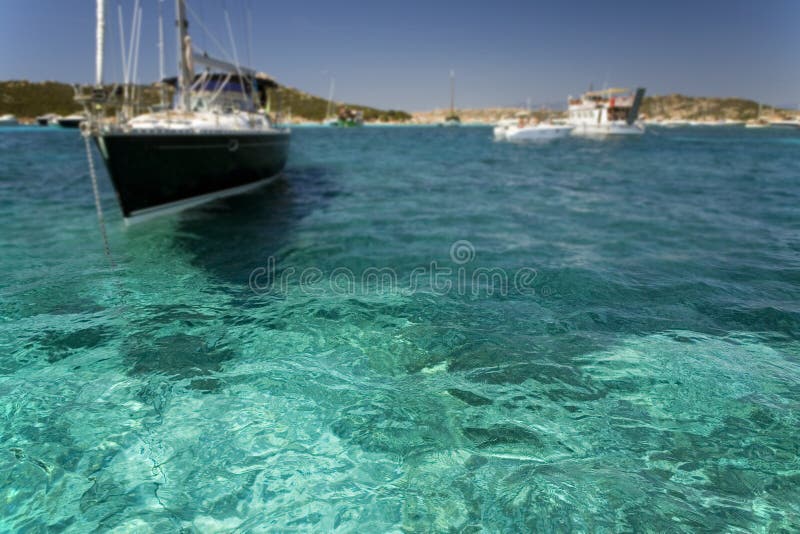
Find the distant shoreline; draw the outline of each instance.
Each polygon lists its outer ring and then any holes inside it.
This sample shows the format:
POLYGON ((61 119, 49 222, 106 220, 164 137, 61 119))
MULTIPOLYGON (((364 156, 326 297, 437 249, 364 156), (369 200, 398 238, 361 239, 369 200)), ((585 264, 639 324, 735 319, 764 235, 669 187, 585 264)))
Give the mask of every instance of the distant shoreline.
MULTIPOLYGON (((710 124, 725 122, 745 122, 760 119, 767 121, 797 120, 798 111, 764 105, 752 100, 737 98, 695 97, 678 94, 645 96, 639 117, 646 122, 688 122, 710 124)), ((35 124, 36 117, 50 113, 65 115, 81 111, 74 101, 73 85, 54 81, 40 82, 31 82, 24 80, 0 81, 0 115, 14 114, 22 124, 35 124)), ((291 87, 280 86, 273 99, 282 103, 283 118, 294 124, 317 123, 325 119, 329 101, 291 87)), ((384 110, 361 105, 336 102, 334 106, 350 108, 363 111, 366 124, 383 124, 433 125, 443 123, 450 113, 450 109, 437 109, 409 113, 397 110, 384 110)), ((455 109, 463 124, 493 124, 502 119, 512 118, 526 109, 519 107, 489 107, 474 109, 455 109)), ((154 85, 141 85, 141 91, 144 107, 158 102, 159 89, 154 85)), ((553 118, 557 119, 566 118, 566 110, 537 109, 531 112, 539 119, 553 118)))

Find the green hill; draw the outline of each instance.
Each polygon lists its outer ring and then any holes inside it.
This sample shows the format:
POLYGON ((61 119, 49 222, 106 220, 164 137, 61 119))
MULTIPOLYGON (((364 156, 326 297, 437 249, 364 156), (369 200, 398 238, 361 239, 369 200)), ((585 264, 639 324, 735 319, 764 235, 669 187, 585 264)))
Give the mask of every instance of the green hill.
MULTIPOLYGON (((39 115, 50 113, 65 115, 82 110, 74 101, 74 89, 70 85, 58 82, 33 82, 14 80, 0 82, 0 115, 10 113, 25 119, 31 119, 39 115)), ((317 121, 324 120, 328 103, 325 99, 285 86, 279 86, 272 94, 273 110, 279 101, 285 113, 291 112, 293 117, 317 121)), ((407 121, 412 117, 403 111, 387 110, 336 102, 335 109, 342 105, 364 112, 364 118, 368 121, 407 121)), ((159 97, 158 89, 152 86, 140 86, 144 105, 157 104, 159 97)))
POLYGON ((74 90, 70 85, 54 82, 31 83, 26 81, 7 81, 0 83, 0 115, 10 113, 22 118, 31 118, 50 112, 65 115, 81 110, 80 106, 74 102, 74 90))
MULTIPOLYGON (((329 101, 324 99, 301 91, 297 89, 279 85, 279 88, 273 91, 273 105, 280 100, 284 113, 290 113, 294 118, 301 117, 309 120, 318 121, 324 120, 329 101)), ((405 112, 396 110, 385 110, 352 104, 337 102, 334 105, 334 114, 341 105, 356 110, 363 111, 365 121, 406 121, 411 119, 411 115, 405 112)))

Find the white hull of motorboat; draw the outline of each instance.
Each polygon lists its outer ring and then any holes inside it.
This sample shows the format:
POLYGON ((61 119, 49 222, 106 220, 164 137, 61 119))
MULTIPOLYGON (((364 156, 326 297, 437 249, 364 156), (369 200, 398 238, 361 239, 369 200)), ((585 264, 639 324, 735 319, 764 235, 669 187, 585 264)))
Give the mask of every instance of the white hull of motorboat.
POLYGON ((645 128, 643 124, 637 122, 632 124, 622 121, 618 122, 601 124, 593 124, 579 123, 575 125, 572 134, 578 136, 595 136, 618 135, 641 135, 645 133, 645 128))
POLYGON ((513 142, 526 142, 547 141, 565 137, 569 135, 573 128, 572 126, 562 125, 542 124, 519 127, 518 125, 499 125, 494 128, 494 139, 499 140, 513 142))

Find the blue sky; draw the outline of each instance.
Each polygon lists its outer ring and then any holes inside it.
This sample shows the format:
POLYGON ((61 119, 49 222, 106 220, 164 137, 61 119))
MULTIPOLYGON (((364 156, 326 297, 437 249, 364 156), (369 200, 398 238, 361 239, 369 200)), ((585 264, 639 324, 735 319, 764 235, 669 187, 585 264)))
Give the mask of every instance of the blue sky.
MULTIPOLYGON (((678 92, 694 95, 740 96, 778 105, 800 106, 800 0, 541 1, 485 0, 481 1, 299 0, 279 3, 267 0, 188 0, 193 10, 230 53, 223 9, 229 10, 241 60, 249 56, 244 20, 249 7, 253 31, 250 65, 276 77, 280 82, 325 96, 332 76, 336 78, 336 100, 416 111, 449 105, 449 69, 456 70, 458 107, 518 105, 530 97, 534 104, 563 102, 568 94, 577 94, 590 86, 645 86, 651 95, 678 92)), ((0 79, 56 80, 85 83, 93 79, 94 45, 94 2, 90 0, 0 0, 0 79)), ((141 0, 144 17, 139 64, 140 80, 149 82, 158 78, 157 33, 158 0, 141 0)), ((134 0, 107 0, 109 32, 106 50, 108 79, 121 78, 117 8, 121 4, 129 26, 134 0)), ((168 73, 174 72, 174 1, 164 1, 168 73)), ((223 55, 191 17, 190 28, 195 45, 217 56, 223 55)))

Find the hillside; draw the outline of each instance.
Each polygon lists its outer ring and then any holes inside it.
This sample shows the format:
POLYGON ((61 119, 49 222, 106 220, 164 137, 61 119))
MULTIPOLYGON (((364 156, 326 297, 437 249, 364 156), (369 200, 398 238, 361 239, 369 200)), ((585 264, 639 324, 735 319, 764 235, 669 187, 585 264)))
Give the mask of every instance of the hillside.
MULTIPOLYGON (((695 97, 677 94, 645 97, 640 113, 644 117, 654 119, 711 120, 723 120, 727 119, 742 121, 757 119, 759 102, 751 100, 735 98, 695 97)), ((795 113, 788 110, 774 108, 766 105, 762 105, 762 117, 788 118, 795 113)))
MULTIPOLYGON (((82 109, 74 101, 74 91, 71 85, 58 82, 32 82, 15 80, 0 82, 0 115, 10 113, 22 119, 31 119, 47 113, 66 115, 82 109)), ((288 87, 281 86, 273 92, 273 107, 280 101, 283 107, 284 113, 291 113, 293 118, 320 121, 324 119, 328 103, 325 99, 288 87)), ((410 114, 395 110, 384 110, 363 106, 337 103, 335 109, 342 105, 363 111, 365 120, 370 121, 404 121, 411 118, 410 114)), ((154 86, 141 86, 144 105, 151 105, 158 102, 158 89, 154 86)))
MULTIPOLYGON (((646 96, 641 107, 641 117, 647 119, 716 120, 752 120, 758 116, 758 102, 739 98, 695 97, 677 94, 661 96, 646 96)), ((0 115, 10 113, 22 119, 30 119, 46 113, 68 114, 81 110, 73 100, 74 92, 70 85, 57 82, 0 81, 0 115)), ((322 121, 329 103, 324 99, 287 86, 280 86, 272 94, 273 110, 280 101, 284 112, 295 120, 322 121)), ((404 111, 386 110, 338 102, 334 105, 334 112, 341 104, 362 111, 366 121, 399 122, 409 121, 420 124, 442 123, 449 111, 445 109, 414 113, 413 117, 404 111)), ((513 117, 521 108, 499 108, 493 108, 457 110, 463 122, 493 123, 502 118, 513 117)), ((762 117, 768 119, 793 119, 797 112, 763 105, 762 117)), ((140 86, 145 105, 158 103, 158 89, 154 86, 140 86)), ((552 111, 551 116, 564 117, 564 111, 552 111)), ((543 117, 551 113, 537 109, 534 113, 543 117)))
MULTIPOLYGON (((289 114, 295 119, 304 119, 312 121, 319 121, 324 120, 329 101, 291 87, 281 86, 273 94, 273 103, 280 101, 285 114, 289 114)), ((364 120, 369 122, 376 121, 384 122, 391 121, 406 121, 411 119, 411 115, 405 112, 396 110, 383 110, 360 105, 337 102, 334 105, 334 114, 341 105, 364 112, 364 120)))
MULTIPOLYGON (((677 94, 661 96, 645 96, 639 115, 644 119, 671 120, 700 120, 715 121, 729 119, 729 120, 744 121, 756 119, 758 115, 758 105, 756 101, 738 98, 695 97, 677 94)), ((463 123, 494 123, 501 119, 514 117, 518 112, 525 112, 524 108, 504 107, 469 109, 458 109, 457 112, 463 123)), ((449 113, 449 109, 438 109, 430 111, 414 112, 411 122, 418 124, 434 124, 441 123, 449 113)), ((792 119, 797 115, 795 111, 762 105, 762 118, 773 120, 792 119)), ((553 110, 539 109, 533 110, 532 114, 540 119, 548 117, 555 118, 566 118, 566 111, 562 108, 553 110)))
POLYGON ((50 112, 66 115, 81 110, 80 106, 74 102, 74 90, 70 85, 53 82, 31 83, 24 81, 8 81, 0 83, 0 115, 8 113, 14 114, 19 118, 31 118, 50 112))

